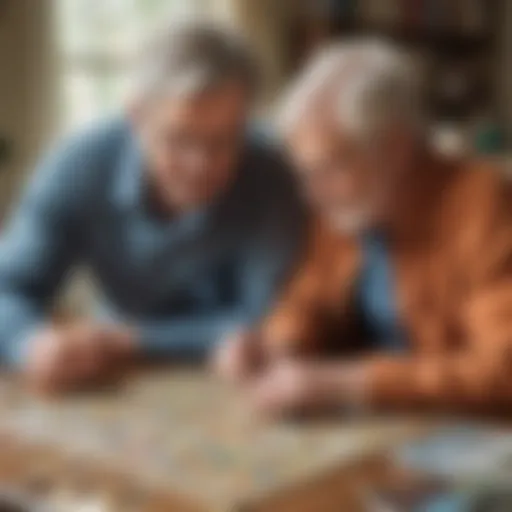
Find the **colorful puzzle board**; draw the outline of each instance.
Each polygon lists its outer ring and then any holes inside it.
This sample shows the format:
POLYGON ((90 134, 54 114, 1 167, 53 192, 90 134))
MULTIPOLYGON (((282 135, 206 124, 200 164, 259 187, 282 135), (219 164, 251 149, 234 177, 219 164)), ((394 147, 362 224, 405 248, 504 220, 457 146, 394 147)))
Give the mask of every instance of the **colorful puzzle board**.
POLYGON ((256 415, 238 391, 200 372, 172 370, 136 378, 118 392, 61 399, 46 400, 24 392, 7 382, 0 382, 0 432, 9 433, 26 442, 54 446, 61 451, 128 471, 138 478, 188 497, 206 510, 237 510, 241 505, 252 503, 287 489, 292 490, 311 479, 335 470, 367 454, 374 453, 418 432, 418 424, 412 420, 394 419, 347 420, 342 417, 313 422, 272 422, 256 415))

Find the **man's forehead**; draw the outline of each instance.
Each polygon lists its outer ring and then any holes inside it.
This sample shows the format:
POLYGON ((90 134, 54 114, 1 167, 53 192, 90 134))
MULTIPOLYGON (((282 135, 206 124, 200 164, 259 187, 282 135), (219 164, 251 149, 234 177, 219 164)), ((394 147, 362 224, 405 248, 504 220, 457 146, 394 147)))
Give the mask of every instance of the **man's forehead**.
POLYGON ((232 82, 227 82, 216 87, 198 91, 188 92, 177 94, 170 93, 154 99, 153 104, 158 109, 166 108, 170 110, 182 111, 191 110, 202 110, 214 109, 221 110, 230 105, 248 104, 248 96, 246 92, 238 83, 232 82))
POLYGON ((329 153, 340 150, 344 147, 352 145, 352 141, 334 121, 328 117, 318 116, 315 118, 305 119, 298 124, 290 135, 289 139, 292 146, 296 148, 302 153, 329 153))
POLYGON ((238 91, 233 91, 230 95, 228 90, 224 91, 208 91, 202 94, 186 96, 161 98, 159 102, 153 104, 149 112, 153 119, 162 125, 186 124, 187 126, 201 128, 199 127, 217 126, 221 124, 227 124, 238 123, 241 116, 245 116, 248 106, 245 96, 234 94, 238 91))

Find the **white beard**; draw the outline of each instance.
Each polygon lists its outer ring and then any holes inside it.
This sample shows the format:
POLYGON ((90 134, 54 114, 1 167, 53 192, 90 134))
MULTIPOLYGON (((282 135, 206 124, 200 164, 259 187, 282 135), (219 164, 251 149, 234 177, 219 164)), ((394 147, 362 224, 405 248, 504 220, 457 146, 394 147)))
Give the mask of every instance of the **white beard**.
POLYGON ((363 206, 342 212, 334 212, 329 216, 331 224, 335 230, 345 234, 351 235, 359 233, 368 228, 372 223, 374 217, 373 212, 373 208, 367 205, 368 206, 363 206))

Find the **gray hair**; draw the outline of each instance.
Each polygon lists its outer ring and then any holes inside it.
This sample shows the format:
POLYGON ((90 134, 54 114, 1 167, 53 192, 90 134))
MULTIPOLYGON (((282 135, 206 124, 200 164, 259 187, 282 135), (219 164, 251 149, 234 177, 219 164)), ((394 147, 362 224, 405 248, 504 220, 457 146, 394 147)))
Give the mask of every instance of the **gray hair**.
POLYGON ((182 21, 161 27, 143 44, 133 69, 133 83, 132 94, 138 97, 146 97, 157 94, 193 94, 217 87, 229 81, 237 81, 251 93, 256 92, 259 84, 259 70, 255 59, 245 41, 237 34, 210 22, 198 21, 182 21))
POLYGON ((421 81, 419 73, 408 54, 392 45, 376 40, 355 40, 350 42, 336 43, 323 49, 313 57, 304 70, 292 84, 284 99, 278 122, 280 129, 286 134, 302 119, 312 113, 325 113, 335 116, 335 121, 344 129, 362 138, 371 137, 395 120, 408 123, 411 128, 420 128, 424 120, 421 81))

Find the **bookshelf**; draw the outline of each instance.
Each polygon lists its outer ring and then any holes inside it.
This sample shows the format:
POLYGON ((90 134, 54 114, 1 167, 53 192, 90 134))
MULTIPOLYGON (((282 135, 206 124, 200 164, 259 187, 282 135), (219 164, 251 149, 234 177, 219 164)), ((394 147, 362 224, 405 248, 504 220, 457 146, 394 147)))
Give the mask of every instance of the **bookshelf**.
POLYGON ((471 120, 484 112, 499 118, 500 112, 496 91, 498 28, 504 0, 298 0, 294 5, 294 12, 290 19, 288 64, 290 73, 296 71, 314 48, 332 39, 372 36, 395 42, 411 51, 426 79, 427 91, 432 117, 439 120, 471 120))

